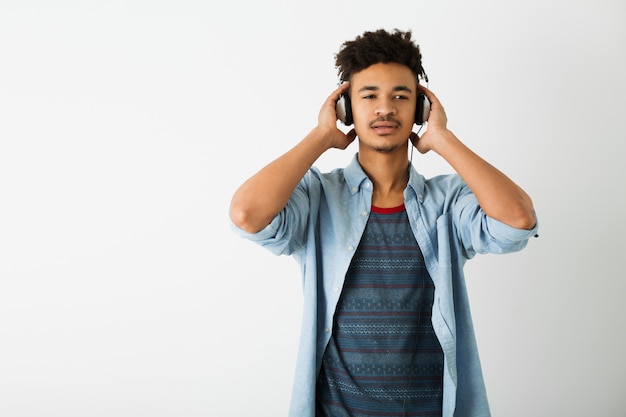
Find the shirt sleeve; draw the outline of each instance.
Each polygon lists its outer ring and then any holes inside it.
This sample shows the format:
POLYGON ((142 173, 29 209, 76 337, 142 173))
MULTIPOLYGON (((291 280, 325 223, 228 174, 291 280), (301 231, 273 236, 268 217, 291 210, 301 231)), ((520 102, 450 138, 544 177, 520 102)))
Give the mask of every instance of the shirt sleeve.
POLYGON ((458 195, 453 207, 453 220, 456 231, 467 257, 471 258, 477 253, 494 253, 499 254, 519 251, 526 246, 530 238, 537 235, 538 223, 530 230, 515 228, 486 215, 468 186, 464 185, 458 195))
POLYGON ((249 233, 236 226, 232 221, 230 222, 231 228, 236 235, 251 241, 267 249, 276 255, 290 255, 301 248, 304 244, 306 240, 306 229, 308 222, 311 207, 309 195, 309 184, 311 180, 311 176, 308 172, 296 187, 285 207, 276 215, 266 227, 255 233, 249 233))

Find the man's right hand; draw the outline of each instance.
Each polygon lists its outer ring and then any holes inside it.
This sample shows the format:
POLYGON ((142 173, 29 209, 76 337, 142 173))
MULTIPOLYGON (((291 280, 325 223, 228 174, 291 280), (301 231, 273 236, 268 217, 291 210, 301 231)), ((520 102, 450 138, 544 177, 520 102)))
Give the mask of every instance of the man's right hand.
POLYGON ((318 120, 318 125, 315 129, 319 131, 321 137, 328 138, 328 148, 346 149, 350 143, 352 143, 356 137, 356 131, 352 129, 346 133, 340 130, 337 125, 338 118, 336 112, 336 102, 340 99, 341 95, 347 91, 349 87, 349 82, 345 82, 333 92, 325 101, 319 113, 318 120))

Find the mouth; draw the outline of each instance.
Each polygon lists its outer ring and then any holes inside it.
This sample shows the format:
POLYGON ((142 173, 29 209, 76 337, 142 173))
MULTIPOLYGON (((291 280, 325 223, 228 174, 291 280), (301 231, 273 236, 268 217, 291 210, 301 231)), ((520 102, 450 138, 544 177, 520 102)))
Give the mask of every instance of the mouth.
POLYGON ((393 133, 399 128, 400 124, 394 121, 375 121, 370 124, 371 129, 375 131, 380 135, 388 135, 393 133))

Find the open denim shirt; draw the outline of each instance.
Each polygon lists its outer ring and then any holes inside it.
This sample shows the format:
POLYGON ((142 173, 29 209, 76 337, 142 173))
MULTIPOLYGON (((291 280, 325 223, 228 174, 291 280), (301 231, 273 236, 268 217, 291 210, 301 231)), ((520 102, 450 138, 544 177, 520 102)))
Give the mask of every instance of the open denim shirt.
MULTIPOLYGON (((426 179, 411 166, 408 184, 404 192, 406 210, 413 233, 423 253, 427 268, 435 285, 432 323, 444 353, 443 416, 468 417, 489 416, 490 412, 473 327, 463 269, 465 262, 478 253, 507 253, 521 250, 537 232, 537 225, 531 230, 516 229, 487 216, 480 207, 473 193, 457 174, 442 175, 426 179)), ((240 236, 258 243, 277 255, 292 255, 301 267, 304 298, 300 342, 289 417, 315 417, 315 386, 323 355, 333 328, 333 318, 348 268, 361 238, 370 214, 373 184, 360 166, 356 155, 346 168, 322 174, 315 166, 309 170, 297 186, 284 209, 262 230, 254 234, 248 233, 231 224, 233 230, 240 236)))

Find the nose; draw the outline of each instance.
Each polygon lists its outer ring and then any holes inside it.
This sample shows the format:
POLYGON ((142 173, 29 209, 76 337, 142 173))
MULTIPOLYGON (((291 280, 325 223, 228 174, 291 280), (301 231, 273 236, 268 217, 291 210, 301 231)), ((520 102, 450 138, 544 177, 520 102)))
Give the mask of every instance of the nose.
POLYGON ((392 115, 396 113, 396 111, 395 107, 391 101, 387 99, 381 99, 377 104, 375 111, 376 116, 385 116, 392 115))

